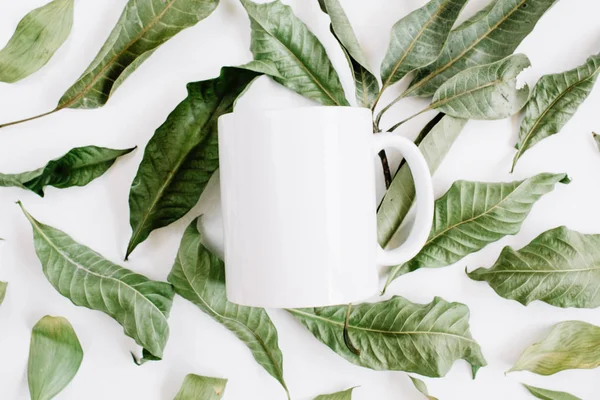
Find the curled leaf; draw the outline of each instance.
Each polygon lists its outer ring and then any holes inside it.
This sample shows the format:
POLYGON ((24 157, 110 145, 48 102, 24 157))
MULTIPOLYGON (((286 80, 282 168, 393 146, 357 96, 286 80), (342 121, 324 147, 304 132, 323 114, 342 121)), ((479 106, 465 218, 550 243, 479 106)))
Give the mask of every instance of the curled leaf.
POLYGON ((582 400, 577 397, 565 392, 555 391, 534 387, 529 385, 523 384, 524 387, 535 397, 542 400, 582 400))
POLYGON ((169 334, 168 317, 174 294, 172 286, 168 283, 152 281, 141 275, 110 262, 89 248, 76 242, 64 232, 39 222, 32 217, 19 202, 20 207, 33 228, 35 250, 42 265, 43 271, 49 281, 60 294, 68 298, 76 305, 104 312, 122 325, 126 335, 132 338, 155 358, 161 359, 169 334))
POLYGON ((425 246, 413 259, 404 264, 391 268, 385 288, 397 277, 421 268, 437 268, 451 265, 468 255, 480 250, 490 243, 497 241, 507 235, 516 234, 535 203, 544 195, 552 191, 557 183, 569 183, 566 174, 555 174, 543 173, 522 181, 506 183, 493 183, 458 181, 453 184, 446 194, 436 201, 435 205, 433 226, 425 246))
POLYGON ((175 263, 167 279, 174 286, 176 293, 193 303, 204 312, 228 329, 247 345, 256 361, 272 376, 279 381, 287 393, 287 388, 283 375, 283 358, 278 345, 278 337, 276 328, 264 309, 260 308, 241 306, 227 301, 225 286, 225 270, 223 262, 203 246, 201 242, 202 238, 197 228, 197 218, 187 228, 182 239, 175 263))
POLYGON ((58 188, 66 188, 76 186, 84 186, 104 173, 113 165, 117 158, 131 152, 136 148, 117 150, 94 146, 87 146, 72 149, 64 155, 48 162, 46 166, 32 171, 16 174, 0 174, 0 186, 10 186, 19 187, 31 190, 43 198, 45 186, 52 186, 58 188))
POLYGON ((517 152, 514 157, 511 172, 515 167, 517 162, 524 152, 533 147, 540 141, 559 132, 572 117, 591 92, 600 73, 600 55, 596 55, 589 58, 586 63, 572 70, 557 74, 543 76, 534 87, 531 98, 527 104, 523 121, 522 121, 516 146, 517 152))
POLYGON ((73 24, 73 18, 74 0, 54 0, 49 3, 28 13, 20 22, 8 43, 0 52, 0 81, 11 83, 21 80, 42 68, 52 57, 57 50, 65 41, 69 35, 73 24))
POLYGON ((448 40, 437 60, 431 64, 417 71, 414 78, 403 96, 418 96, 425 97, 433 95, 439 87, 456 74, 468 68, 489 64, 499 61, 512 54, 523 40, 530 34, 539 20, 551 6, 559 0, 492 0, 488 5, 475 15, 450 33, 448 40))
POLYGON ((201 376, 193 374, 188 374, 185 378, 181 388, 174 400, 220 400, 223 396, 227 382, 227 379, 214 378, 201 376))
POLYGON ((412 376, 409 376, 413 384, 417 390, 421 393, 429 400, 438 400, 438 399, 432 396, 430 396, 426 385, 423 381, 419 379, 412 376))
POLYGON ((219 77, 199 82, 194 82, 187 85, 188 95, 169 115, 164 123, 157 129, 145 148, 144 155, 132 184, 129 196, 130 222, 132 233, 127 249, 126 257, 156 229, 166 226, 181 218, 197 203, 211 176, 218 168, 218 150, 217 121, 220 116, 232 111, 236 100, 249 86, 252 81, 263 73, 277 75, 276 67, 268 61, 256 61, 239 67, 224 67, 219 77))
POLYGON ((322 44, 303 22, 295 16, 292 9, 278 0, 268 3, 258 4, 248 0, 240 0, 247 12, 251 23, 251 49, 255 60, 269 61, 274 63, 282 77, 274 77, 276 81, 301 95, 325 105, 349 105, 338 76, 330 61, 322 44))
POLYGON ((523 54, 517 54, 491 64, 469 68, 457 74, 441 85, 434 95, 430 108, 458 118, 481 120, 492 120, 506 118, 518 112, 527 102, 529 95, 529 87, 526 85, 518 90, 516 80, 521 71, 530 66, 530 60, 523 54))
POLYGON ((471 279, 488 282, 493 289, 502 297, 515 300, 525 305, 537 300, 559 307, 595 308, 600 306, 600 294, 598 290, 600 286, 600 235, 587 235, 576 232, 564 227, 559 227, 543 233, 518 252, 506 246, 492 268, 488 269, 480 268, 468 274, 471 279))
POLYGON ((315 337, 338 354, 354 364, 376 370, 397 370, 417 373, 425 376, 440 377, 446 374, 457 359, 463 359, 470 363, 474 374, 478 369, 486 364, 479 346, 473 339, 469 330, 469 310, 465 305, 458 303, 449 303, 437 297, 428 305, 414 304, 401 297, 395 296, 388 300, 377 303, 365 303, 354 305, 348 319, 348 333, 355 346, 361 351, 359 355, 348 349, 344 341, 343 332, 347 306, 337 306, 314 309, 289 309, 290 313, 312 332, 315 337))
POLYGON ((50 400, 63 390, 75 376, 83 359, 83 351, 76 334, 71 325, 65 318, 60 317, 44 316, 33 328, 31 339, 28 366, 28 381, 31 400, 50 400))
POLYGON ((517 362, 509 371, 529 371, 541 375, 551 375, 564 370, 573 369, 592 369, 600 366, 600 327, 581 321, 567 321, 555 325, 547 337, 540 342, 528 347, 522 354, 517 362))

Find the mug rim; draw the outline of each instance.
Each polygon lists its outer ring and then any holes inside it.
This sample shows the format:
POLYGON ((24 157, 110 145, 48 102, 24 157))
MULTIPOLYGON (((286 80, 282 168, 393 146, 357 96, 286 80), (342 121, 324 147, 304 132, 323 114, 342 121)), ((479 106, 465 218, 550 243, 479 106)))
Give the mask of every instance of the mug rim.
POLYGON ((218 119, 218 121, 223 121, 234 120, 238 118, 271 118, 274 116, 297 113, 306 113, 319 114, 317 113, 344 114, 349 112, 358 113, 364 113, 370 120, 371 116, 371 110, 365 107, 347 106, 340 106, 312 105, 310 106, 305 106, 252 110, 247 110, 235 111, 221 115, 218 119))

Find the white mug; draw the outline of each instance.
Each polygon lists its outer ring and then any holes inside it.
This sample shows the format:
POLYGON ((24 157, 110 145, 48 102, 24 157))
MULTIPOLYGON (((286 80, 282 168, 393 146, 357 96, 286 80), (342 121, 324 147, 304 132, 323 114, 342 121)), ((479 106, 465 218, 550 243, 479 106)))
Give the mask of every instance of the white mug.
POLYGON ((227 298, 232 302, 248 306, 278 308, 314 307, 349 303, 363 300, 377 293, 379 282, 377 266, 390 266, 406 262, 420 251, 428 237, 432 223, 434 202, 431 178, 427 163, 418 149, 411 141, 390 133, 372 134, 372 114, 364 107, 312 107, 256 112, 236 112, 222 116, 218 120, 221 195, 223 216, 227 298), (411 169, 416 185, 417 216, 409 237, 402 246, 389 250, 382 249, 377 242, 375 175, 375 155, 386 146, 400 150, 411 169))

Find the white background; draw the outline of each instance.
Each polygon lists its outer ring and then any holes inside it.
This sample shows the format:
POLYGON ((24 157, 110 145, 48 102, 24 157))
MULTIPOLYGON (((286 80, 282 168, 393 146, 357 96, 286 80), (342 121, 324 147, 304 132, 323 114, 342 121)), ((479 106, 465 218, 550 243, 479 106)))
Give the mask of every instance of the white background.
MULTIPOLYGON (((128 191, 148 140, 170 112, 186 95, 184 84, 217 76, 222 65, 237 65, 251 60, 249 21, 237 0, 224 0, 212 16, 170 40, 127 80, 105 107, 95 110, 66 110, 40 120, 0 131, 0 171, 7 173, 33 169, 77 146, 99 145, 117 148, 139 146, 138 150, 118 161, 106 174, 85 187, 60 190, 49 188, 44 199, 20 189, 0 188, 0 236, 6 240, 0 247, 0 280, 10 282, 6 299, 0 308, 0 399, 28 399, 26 368, 31 328, 45 314, 65 316, 72 323, 86 352, 80 371, 58 399, 173 399, 187 372, 229 378, 225 400, 274 400, 286 398, 282 389, 253 359, 247 348, 225 329, 182 298, 175 299, 170 320, 171 335, 163 360, 138 367, 132 363, 129 351, 141 351, 116 322, 101 313, 74 306, 54 290, 44 276, 33 249, 31 228, 14 203, 19 198, 36 218, 60 229, 117 263, 123 259, 129 235, 128 191)), ((455 179, 498 181, 521 179, 540 172, 568 172, 574 181, 568 186, 560 185, 537 203, 517 236, 505 238, 445 269, 419 271, 397 280, 389 291, 420 303, 430 302, 434 296, 465 303, 471 308, 471 332, 480 344, 489 364, 472 381, 467 363, 459 361, 444 379, 425 379, 432 394, 444 400, 530 398, 518 382, 569 391, 586 400, 600 398, 600 370, 567 371, 548 378, 525 373, 504 374, 527 346, 541 339, 554 323, 575 318, 600 325, 598 310, 557 309, 539 302, 526 307, 499 297, 486 284, 468 280, 463 268, 491 267, 504 245, 522 246, 547 229, 563 224, 585 233, 600 233, 600 153, 591 139, 591 130, 600 129, 600 88, 595 91, 561 133, 541 143, 524 155, 513 177, 509 173, 519 119, 490 122, 470 122, 434 178, 437 196, 443 194, 455 179)), ((294 399, 311 399, 317 395, 360 385, 354 394, 357 400, 422 399, 403 372, 375 372, 352 365, 332 352, 283 311, 269 311, 278 329, 287 383, 294 399)), ((16 84, 0 84, 0 122, 4 122, 49 111, 92 60, 118 18, 126 0, 76 0, 74 27, 70 38, 43 70, 16 84)), ((600 3, 596 0, 561 0, 543 19, 518 50, 530 56, 533 67, 522 76, 532 84, 543 74, 565 71, 583 63, 588 55, 600 52, 600 3)), ((198 205, 189 215, 169 227, 154 232, 122 265, 155 279, 165 280, 170 269, 184 228, 193 217, 203 212, 208 215, 206 228, 212 244, 218 246, 222 238, 218 220, 218 183, 213 181, 198 205)), ((407 13, 424 4, 426 0, 341 0, 376 71, 387 47, 391 25, 407 13)), ((349 99, 354 99, 352 84, 345 59, 328 30, 328 18, 321 13, 316 0, 286 0, 322 41, 340 74, 349 99)), ((275 106, 296 106, 310 103, 265 78, 259 78, 238 107, 271 108, 275 106)), ((46 0, 0 0, 0 46, 6 43, 23 15, 46 0)), ((393 110, 383 122, 384 128, 423 107, 425 100, 407 100, 393 110)), ((433 114, 425 115, 405 126, 398 132, 412 138, 433 114)), ((460 20, 474 14, 487 0, 471 0, 460 20)), ((383 103, 401 90, 406 82, 386 93, 383 103)))

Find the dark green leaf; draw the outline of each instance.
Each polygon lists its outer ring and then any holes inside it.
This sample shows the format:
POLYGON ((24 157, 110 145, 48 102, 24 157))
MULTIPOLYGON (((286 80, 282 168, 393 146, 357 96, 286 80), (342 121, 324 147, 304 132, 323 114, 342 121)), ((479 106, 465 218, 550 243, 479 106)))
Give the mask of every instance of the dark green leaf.
POLYGON ((555 325, 549 335, 542 341, 527 348, 515 365, 510 371, 529 371, 541 375, 551 375, 564 370, 573 369, 592 369, 600 366, 600 327, 595 326, 581 321, 566 321, 555 325))
POLYGON ((535 397, 542 400, 581 400, 581 399, 568 393, 557 391, 553 391, 523 384, 524 387, 535 397))
POLYGON ((504 248, 499 258, 491 269, 478 269, 468 274, 474 280, 488 282, 497 293, 504 298, 516 300, 525 305, 538 299, 554 306, 563 307, 595 308, 600 306, 600 294, 598 290, 600 286, 600 235, 581 234, 564 227, 559 227, 543 233, 518 252, 508 247, 504 248))
MULTIPOLYGON (((378 230, 378 239, 381 246, 386 246, 399 229, 411 206, 415 197, 415 189, 412 174, 408 165, 403 164, 398 171, 377 212, 378 230)), ((468 121, 448 116, 444 116, 440 119, 436 119, 436 123, 428 126, 420 134, 419 147, 429 166, 430 172, 434 174, 468 121)))
POLYGON ((517 151, 514 158, 512 168, 514 170, 515 165, 523 153, 544 139, 559 132, 572 117, 591 92, 600 72, 600 54, 589 58, 585 64, 567 72, 543 76, 534 87, 531 98, 525 109, 525 115, 521 125, 518 140, 516 145, 517 151))
POLYGON ((197 228, 197 218, 187 228, 182 239, 177 257, 167 280, 174 285, 176 293, 195 304, 204 312, 228 329, 247 345, 255 359, 268 373, 278 380, 287 392, 287 388, 283 376, 283 368, 282 355, 278 345, 278 338, 277 331, 265 310, 261 308, 240 306, 227 301, 225 286, 225 271, 223 262, 204 247, 201 242, 202 238, 197 228))
POLYGON ((320 395, 314 398, 314 400, 351 400, 352 398, 352 391, 355 389, 353 388, 340 392, 333 393, 320 395))
POLYGON ((271 75, 278 72, 270 62, 254 62, 244 66, 223 68, 219 77, 187 84, 188 96, 169 115, 164 123, 157 129, 145 148, 144 155, 132 184, 129 197, 130 219, 132 234, 127 250, 126 257, 156 229, 166 226, 182 217, 197 203, 211 176, 218 168, 218 152, 217 121, 220 116, 232 111, 236 100, 246 89, 253 80, 263 72, 271 75))
POLYGON ((446 81, 461 71, 474 66, 489 64, 503 59, 512 54, 525 37, 529 35, 541 17, 557 0, 494 0, 488 6, 450 33, 448 40, 438 59, 427 67, 419 69, 404 96, 431 96, 446 81))
POLYGON ((250 18, 252 34, 251 39, 251 50, 254 55, 255 60, 266 60, 275 64, 282 77, 275 77, 276 81, 304 96, 325 105, 349 105, 338 76, 329 59, 323 46, 305 24, 295 16, 291 8, 277 0, 269 3, 257 4, 249 0, 241 0, 250 18))
POLYGON ((51 186, 58 188, 66 188, 76 186, 84 186, 104 173, 112 166, 118 157, 129 153, 135 149, 117 150, 94 146, 86 146, 72 149, 64 155, 49 162, 46 166, 33 171, 16 174, 0 174, 0 186, 14 186, 28 189, 43 197, 45 186, 51 186))
POLYGON ((73 24, 73 16, 74 0, 55 0, 28 13, 19 23, 14 34, 6 46, 0 52, 0 81, 12 83, 23 79, 42 68, 47 63, 69 35, 73 24))
POLYGON ((438 399, 432 396, 430 396, 426 385, 423 381, 417 378, 410 376, 409 377, 417 390, 421 393, 429 400, 438 400, 438 399))
POLYGON ((88 68, 70 89, 69 88, 59 102, 57 109, 70 108, 95 108, 103 106, 108 100, 111 95, 126 78, 150 56, 154 50, 181 31, 196 24, 211 14, 218 4, 218 0, 129 0, 119 20, 103 46, 88 68))
POLYGON ((431 64, 438 58, 444 46, 452 28, 467 0, 431 0, 427 4, 404 17, 395 24, 392 29, 390 43, 386 54, 381 66, 381 75, 384 89, 399 81, 408 73, 431 64))
POLYGON ((441 85, 434 95, 430 108, 435 109, 449 115, 460 118, 480 120, 489 120, 502 119, 510 116, 522 109, 529 97, 529 88, 526 84, 521 90, 516 88, 516 80, 521 71, 530 66, 530 60, 523 54, 517 54, 491 64, 473 67, 460 72, 441 85))
POLYGON ((497 241, 507 235, 515 235, 520 229, 521 225, 537 201, 545 194, 553 190, 556 183, 568 183, 566 174, 553 174, 543 173, 525 180, 506 183, 492 183, 461 181, 455 182, 445 195, 436 201, 432 231, 423 249, 411 260, 403 265, 396 266, 391 270, 385 288, 397 277, 420 268, 438 268, 453 264, 469 254, 479 251, 490 243, 497 241))
POLYGON ((28 366, 28 381, 31 400, 50 400, 63 390, 75 376, 83 359, 83 351, 76 334, 71 325, 65 318, 45 316, 33 327, 31 339, 28 366))
POLYGON ((19 204, 33 228, 35 250, 42 264, 43 272, 58 292, 69 299, 76 305, 104 312, 120 323, 123 327, 126 335, 130 336, 141 346, 156 357, 161 358, 169 335, 169 328, 167 320, 174 294, 172 286, 167 283, 152 281, 145 277, 110 262, 94 251, 74 241, 70 236, 59 230, 41 223, 35 219, 19 204))
POLYGON ((343 332, 347 306, 338 306, 309 309, 287 310, 310 330, 316 338, 328 346, 339 355, 357 365, 377 370, 397 370, 417 373, 425 376, 440 377, 446 374, 457 359, 463 359, 470 363, 475 374, 478 369, 486 364, 478 344, 472 339, 469 329, 469 310, 465 305, 458 303, 449 303, 437 297, 432 303, 425 305, 414 304, 401 297, 396 296, 388 300, 377 303, 364 303, 353 306, 348 321, 348 333, 353 343, 360 351, 360 355, 349 350, 344 341, 343 332))
POLYGON ((338 0, 319 0, 320 5, 322 10, 330 16, 331 22, 330 29, 338 41, 349 63, 355 84, 355 92, 358 105, 362 107, 370 108, 373 104, 379 92, 379 84, 375 76, 370 69, 369 64, 347 17, 341 5, 338 0))
POLYGON ((181 388, 174 400, 218 400, 222 398, 228 380, 218 378, 206 377, 193 374, 188 374, 185 378, 181 388))

